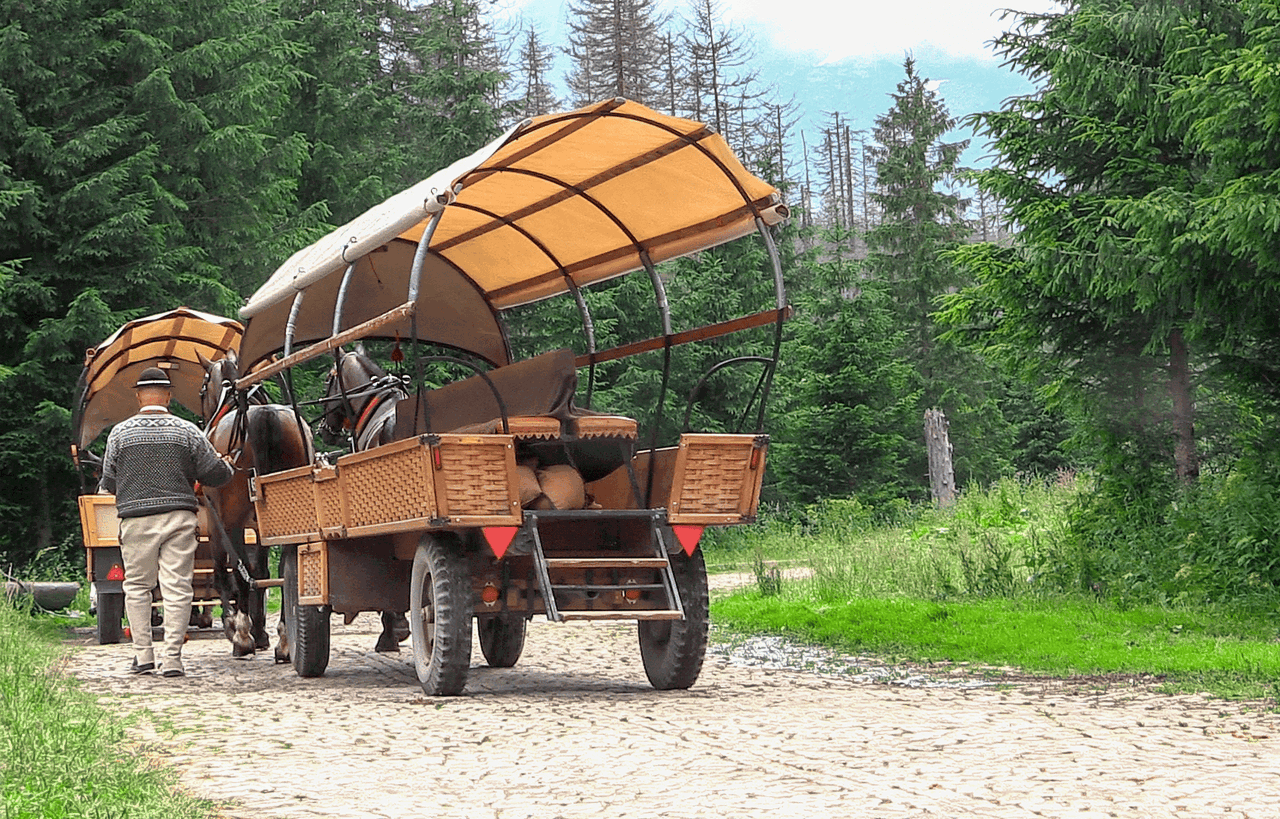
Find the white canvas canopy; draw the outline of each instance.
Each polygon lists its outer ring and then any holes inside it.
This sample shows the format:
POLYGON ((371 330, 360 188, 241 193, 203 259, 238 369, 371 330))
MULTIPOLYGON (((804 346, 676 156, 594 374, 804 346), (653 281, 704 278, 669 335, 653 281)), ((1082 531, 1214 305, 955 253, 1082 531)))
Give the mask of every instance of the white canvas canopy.
POLYGON ((82 374, 76 442, 80 449, 85 449, 109 426, 133 415, 138 409, 133 388, 141 372, 148 367, 159 367, 167 372, 173 385, 173 399, 194 413, 200 414, 200 391, 205 374, 196 352, 214 361, 239 346, 243 331, 242 325, 235 320, 181 307, 173 310, 130 321, 97 346, 87 350, 82 374))
POLYGON ((382 203, 293 256, 248 300, 240 315, 248 321, 240 358, 252 365, 279 350, 296 294, 305 293, 296 314, 294 341, 300 345, 330 337, 343 271, 355 263, 339 331, 382 316, 407 303, 412 262, 432 214, 443 209, 423 263, 419 296, 408 312, 376 329, 378 337, 410 339, 414 313, 418 339, 471 352, 494 364, 509 363, 510 353, 499 316, 501 311, 640 269, 644 253, 655 263, 720 244, 785 218, 776 188, 748 173, 721 137, 700 123, 662 115, 636 103, 617 99, 575 111, 541 117, 518 125, 482 149, 382 203))

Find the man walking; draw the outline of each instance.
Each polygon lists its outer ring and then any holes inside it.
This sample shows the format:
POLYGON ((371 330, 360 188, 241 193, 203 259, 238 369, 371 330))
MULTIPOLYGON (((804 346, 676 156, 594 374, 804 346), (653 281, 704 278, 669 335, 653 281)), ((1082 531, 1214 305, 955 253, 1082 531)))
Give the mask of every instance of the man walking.
POLYGON ((220 487, 234 475, 228 457, 220 456, 195 425, 168 413, 173 387, 165 371, 154 367, 144 370, 134 386, 140 412, 111 429, 104 456, 100 491, 115 493, 125 571, 125 607, 135 655, 130 670, 133 674, 152 672, 156 668, 151 629, 151 590, 159 583, 163 599, 164 639, 161 672, 164 677, 182 677, 185 673, 181 655, 191 610, 194 558, 197 545, 197 505, 194 482, 220 487))

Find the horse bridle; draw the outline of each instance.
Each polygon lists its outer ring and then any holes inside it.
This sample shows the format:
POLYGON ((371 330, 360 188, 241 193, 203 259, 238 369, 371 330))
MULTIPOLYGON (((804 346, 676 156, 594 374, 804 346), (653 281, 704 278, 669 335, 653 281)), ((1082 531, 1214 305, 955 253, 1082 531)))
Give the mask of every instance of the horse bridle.
MULTIPOLYGON (((228 454, 232 455, 230 466, 237 471, 244 471, 236 465, 243 453, 247 437, 247 422, 249 398, 261 388, 261 384, 254 385, 249 391, 235 391, 234 380, 224 378, 221 382, 220 390, 215 409, 206 423, 204 431, 207 438, 233 407, 237 410, 232 430, 228 454)), ((208 388, 212 378, 212 371, 208 371, 202 384, 199 395, 202 406, 208 394, 208 388)))
POLYGON ((332 408, 326 407, 317 425, 319 431, 335 438, 342 435, 345 431, 343 427, 336 427, 330 418, 340 416, 351 425, 348 432, 353 450, 357 449, 356 442, 359 436, 359 420, 367 415, 371 406, 379 399, 395 391, 407 392, 401 378, 391 374, 376 376, 369 374, 370 381, 355 390, 348 391, 342 373, 342 362, 353 353, 343 352, 330 374, 326 384, 326 396, 318 402, 323 405, 338 404, 332 408), (362 413, 356 413, 353 399, 367 398, 362 413), (339 391, 339 395, 329 395, 335 383, 339 391))

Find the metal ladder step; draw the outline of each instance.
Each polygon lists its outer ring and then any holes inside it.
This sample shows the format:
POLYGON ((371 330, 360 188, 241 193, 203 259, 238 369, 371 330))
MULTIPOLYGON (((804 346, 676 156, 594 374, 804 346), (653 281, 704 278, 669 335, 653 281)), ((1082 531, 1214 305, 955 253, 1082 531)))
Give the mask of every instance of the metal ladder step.
MULTIPOLYGON (((530 515, 526 521, 532 540, 532 553, 536 580, 545 607, 547 619, 551 621, 580 620, 683 620, 684 613, 657 517, 649 517, 651 556, 602 557, 594 556, 549 558, 544 554, 536 516, 530 515), (613 609, 571 609, 562 611, 556 598, 556 592, 620 592, 661 591, 660 608, 650 609, 617 608, 613 609), (553 583, 551 577, 552 569, 571 570, 622 570, 651 569, 659 571, 660 582, 619 584, 615 573, 610 583, 553 583)), ((635 598, 628 596, 628 602, 635 602, 635 598)))
POLYGON ((668 560, 663 557, 628 557, 624 558, 544 558, 547 568, 592 568, 665 568, 668 564, 668 560))
POLYGON ((643 620, 648 621, 671 620, 682 620, 684 616, 682 612, 674 610, 648 610, 644 611, 564 611, 560 613, 562 620, 589 620, 593 621, 612 620, 643 620))

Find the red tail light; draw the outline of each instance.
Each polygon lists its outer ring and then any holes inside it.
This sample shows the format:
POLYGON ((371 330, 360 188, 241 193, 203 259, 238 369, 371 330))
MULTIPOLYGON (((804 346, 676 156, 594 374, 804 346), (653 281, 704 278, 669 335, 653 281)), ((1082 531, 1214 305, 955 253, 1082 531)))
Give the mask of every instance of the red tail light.
POLYGON ((107 580, 116 581, 123 581, 125 578, 125 574, 121 565, 117 563, 112 565, 107 575, 107 580))

